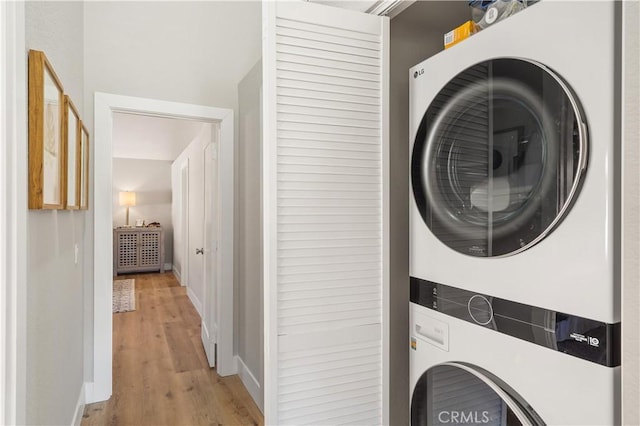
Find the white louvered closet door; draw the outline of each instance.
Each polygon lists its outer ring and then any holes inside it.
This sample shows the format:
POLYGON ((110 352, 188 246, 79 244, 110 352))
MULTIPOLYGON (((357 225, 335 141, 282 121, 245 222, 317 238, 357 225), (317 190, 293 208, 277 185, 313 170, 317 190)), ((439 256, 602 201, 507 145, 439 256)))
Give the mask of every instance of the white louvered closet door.
POLYGON ((263 12, 264 126, 263 177, 265 268, 265 419, 267 424, 326 425, 348 424, 369 425, 387 423, 387 323, 387 246, 387 166, 388 18, 303 2, 265 2, 263 12))

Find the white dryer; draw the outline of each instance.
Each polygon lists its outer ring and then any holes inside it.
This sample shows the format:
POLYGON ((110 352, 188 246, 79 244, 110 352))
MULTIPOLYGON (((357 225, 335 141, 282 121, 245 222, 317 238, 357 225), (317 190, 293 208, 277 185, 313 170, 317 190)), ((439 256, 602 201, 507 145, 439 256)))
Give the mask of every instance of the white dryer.
MULTIPOLYGON (((413 318, 411 335, 418 347, 411 353, 412 413, 432 404, 427 395, 440 394, 453 384, 441 381, 438 392, 416 396, 423 388, 417 385, 435 365, 451 363, 447 368, 478 371, 534 412, 528 417, 531 424, 611 424, 619 420, 620 310, 619 270, 620 224, 620 2, 572 2, 544 0, 413 67, 410 71, 411 185, 410 236, 411 309, 448 325, 449 347, 427 350, 438 346, 437 327, 423 336, 413 318)), ((418 425, 427 417, 417 417, 418 425)))
POLYGON ((411 68, 410 72, 411 196, 410 217, 410 273, 413 277, 613 324, 620 320, 619 268, 620 85, 618 1, 576 2, 544 0, 411 68))

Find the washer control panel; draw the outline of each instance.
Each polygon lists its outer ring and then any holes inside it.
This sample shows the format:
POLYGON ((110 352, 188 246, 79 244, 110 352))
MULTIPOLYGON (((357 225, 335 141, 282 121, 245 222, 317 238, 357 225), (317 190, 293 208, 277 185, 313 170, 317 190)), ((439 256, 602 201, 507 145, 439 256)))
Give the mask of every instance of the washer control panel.
POLYGON ((411 277, 410 282, 410 298, 412 302, 447 315, 560 352, 606 366, 613 367, 620 365, 620 323, 610 324, 590 319, 533 306, 470 291, 451 286, 411 277))

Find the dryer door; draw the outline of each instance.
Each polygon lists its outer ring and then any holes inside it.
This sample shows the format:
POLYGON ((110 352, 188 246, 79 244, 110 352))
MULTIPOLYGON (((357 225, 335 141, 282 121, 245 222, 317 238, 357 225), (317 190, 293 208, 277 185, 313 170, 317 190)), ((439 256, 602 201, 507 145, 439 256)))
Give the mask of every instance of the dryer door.
POLYGON ((412 185, 416 204, 426 224, 434 235, 450 248, 468 255, 486 257, 510 255, 523 251, 540 241, 558 225, 576 198, 587 164, 587 128, 579 102, 565 82, 550 69, 539 63, 521 59, 501 58, 480 63, 464 71, 451 80, 436 96, 425 113, 415 139, 412 155, 412 185))
POLYGON ((430 425, 473 424, 495 426, 540 425, 545 424, 530 406, 510 387, 486 371, 476 366, 464 363, 451 362, 436 365, 424 373, 417 383, 412 396, 411 407, 411 422, 412 426, 430 425))

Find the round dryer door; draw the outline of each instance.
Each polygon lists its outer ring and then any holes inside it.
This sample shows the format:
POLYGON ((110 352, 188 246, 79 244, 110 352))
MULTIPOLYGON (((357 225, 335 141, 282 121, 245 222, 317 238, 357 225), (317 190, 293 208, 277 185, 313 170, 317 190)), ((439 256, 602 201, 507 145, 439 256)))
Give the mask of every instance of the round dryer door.
POLYGON ((539 425, 545 424, 530 406, 509 386, 481 368, 465 363, 450 362, 434 366, 423 374, 416 385, 411 400, 411 426, 466 424, 500 426, 539 425))
POLYGON ((568 211, 579 190, 587 162, 587 129, 579 102, 565 82, 550 69, 538 63, 520 59, 501 58, 480 63, 460 73, 441 89, 425 112, 414 143, 411 168, 413 192, 417 206, 427 226, 438 239, 454 250, 472 256, 487 257, 511 255, 531 247, 550 233, 568 211))

